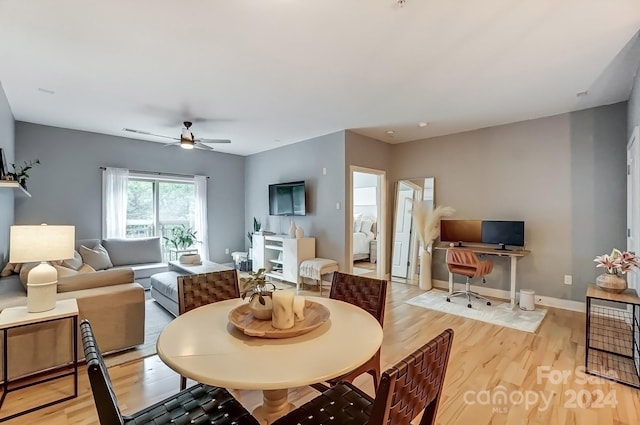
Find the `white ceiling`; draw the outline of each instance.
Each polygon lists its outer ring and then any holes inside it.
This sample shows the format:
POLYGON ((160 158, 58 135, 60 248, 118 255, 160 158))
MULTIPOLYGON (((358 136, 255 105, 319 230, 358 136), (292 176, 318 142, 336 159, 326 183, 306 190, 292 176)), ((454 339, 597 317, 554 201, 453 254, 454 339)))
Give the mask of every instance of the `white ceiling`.
POLYGON ((246 155, 348 128, 391 144, 571 111, 627 99, 640 54, 632 39, 640 27, 640 0, 543 0, 531 1, 495 0, 407 0, 403 8, 393 0, 104 0, 0 0, 0 78, 16 120, 129 137, 146 138, 121 131, 124 127, 177 136, 184 119, 205 118, 211 121, 196 123, 192 129, 196 137, 232 139, 232 144, 215 146, 218 151, 246 155), (389 128, 396 131, 394 138, 384 134, 389 128), (576 97, 576 93, 589 90, 588 96, 576 97), (421 120, 430 124, 424 128, 417 127, 421 120))

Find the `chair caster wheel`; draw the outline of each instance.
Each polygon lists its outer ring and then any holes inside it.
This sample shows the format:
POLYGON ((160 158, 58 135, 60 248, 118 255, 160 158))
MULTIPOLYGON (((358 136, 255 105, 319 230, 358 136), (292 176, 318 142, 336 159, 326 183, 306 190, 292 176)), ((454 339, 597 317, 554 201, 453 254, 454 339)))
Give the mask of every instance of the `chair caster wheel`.
POLYGON ((467 304, 468 309, 469 308, 472 308, 472 304, 467 304))
POLYGON ((491 302, 487 302, 486 304, 487 306, 491 306, 491 302))
POLYGON ((451 302, 449 297, 447 297, 446 300, 447 302, 451 302))

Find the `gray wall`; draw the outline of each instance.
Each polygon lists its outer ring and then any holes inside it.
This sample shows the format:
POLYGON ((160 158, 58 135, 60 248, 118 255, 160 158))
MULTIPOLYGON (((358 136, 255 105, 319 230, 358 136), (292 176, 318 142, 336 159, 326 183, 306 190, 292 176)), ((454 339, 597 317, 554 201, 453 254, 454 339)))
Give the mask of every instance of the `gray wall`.
POLYGON ((18 122, 16 126, 16 157, 19 161, 38 158, 43 163, 32 171, 28 186, 33 198, 16 201, 15 213, 17 224, 34 224, 44 222, 55 224, 75 224, 77 238, 101 237, 101 166, 119 167, 137 170, 209 176, 208 187, 208 212, 210 259, 219 262, 230 262, 232 257, 224 254, 225 247, 232 251, 244 248, 243 232, 244 223, 244 157, 216 152, 188 151, 172 147, 164 147, 158 143, 111 136, 93 133, 18 122))
MULTIPOLYGON (((0 269, 4 267, 9 258, 9 227, 14 224, 14 190, 8 189, 0 189, 0 269)), ((14 133, 15 121, 3 88, 0 82, 0 146, 4 151, 7 166, 14 162, 14 133)))
MULTIPOLYGON (((349 205, 352 201, 350 196, 351 176, 351 166, 362 167, 386 172, 386 199, 387 201, 383 207, 386 214, 385 248, 386 254, 384 271, 389 272, 391 242, 390 233, 392 218, 393 197, 392 192, 394 187, 389 175, 390 174, 392 151, 392 145, 378 140, 349 131, 345 131, 345 178, 346 186, 345 197, 346 195, 345 205, 349 205)), ((344 237, 346 250, 345 255, 348 257, 349 250, 351 249, 351 236, 347 230, 344 237)), ((347 214, 345 214, 345 229, 349 229, 350 223, 353 219, 347 214)))
MULTIPOLYGON (((289 217, 268 216, 268 184, 304 180, 306 184, 306 198, 307 216, 293 218, 296 224, 304 229, 305 235, 316 238, 316 256, 324 258, 334 259, 340 263, 340 268, 344 267, 345 250, 344 237, 345 232, 344 217, 345 188, 344 157, 344 132, 338 132, 252 155, 246 157, 245 170, 245 232, 252 230, 253 216, 262 221, 263 229, 281 233, 288 231, 290 221, 289 217), (336 203, 340 203, 340 209, 336 209, 336 203), (326 168, 326 175, 323 175, 323 168, 326 168)), ((249 242, 245 235, 247 247, 249 242)))
POLYGON ((628 103, 628 120, 627 139, 630 138, 633 131, 636 126, 640 126, 640 74, 639 69, 636 73, 632 89, 628 103))
MULTIPOLYGON (((626 198, 626 122, 627 106, 626 102, 583 111, 392 146, 393 150, 391 173, 392 179, 435 176, 435 204, 453 206, 457 212, 453 218, 468 219, 525 220, 526 247, 532 253, 518 262, 518 287, 534 289, 538 295, 583 301, 587 283, 593 282, 598 273, 592 261, 596 255, 610 251, 614 247, 625 247, 626 198), (573 275, 573 286, 563 285, 564 274, 573 275)), ((506 258, 491 257, 496 266, 488 279, 487 286, 509 290, 509 264, 506 258)), ((434 279, 447 280, 447 274, 443 252, 434 254, 434 279)))

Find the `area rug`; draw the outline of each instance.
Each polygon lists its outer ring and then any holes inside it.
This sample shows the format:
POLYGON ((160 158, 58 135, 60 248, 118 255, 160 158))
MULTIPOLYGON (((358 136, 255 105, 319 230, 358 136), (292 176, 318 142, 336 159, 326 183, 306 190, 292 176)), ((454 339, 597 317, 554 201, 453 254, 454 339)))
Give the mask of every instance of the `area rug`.
POLYGON ((540 324, 546 315, 547 311, 543 309, 537 309, 533 311, 522 311, 517 307, 512 310, 509 304, 493 301, 491 306, 487 306, 482 300, 472 300, 473 309, 467 307, 468 302, 466 297, 456 297, 451 299, 451 303, 446 301, 447 293, 442 291, 430 290, 405 302, 411 305, 455 315, 523 331, 535 333, 540 324))
POLYGON ((145 339, 143 344, 129 350, 105 356, 105 364, 110 367, 126 363, 156 354, 156 342, 159 335, 162 330, 174 317, 152 299, 147 291, 147 299, 145 302, 145 339))

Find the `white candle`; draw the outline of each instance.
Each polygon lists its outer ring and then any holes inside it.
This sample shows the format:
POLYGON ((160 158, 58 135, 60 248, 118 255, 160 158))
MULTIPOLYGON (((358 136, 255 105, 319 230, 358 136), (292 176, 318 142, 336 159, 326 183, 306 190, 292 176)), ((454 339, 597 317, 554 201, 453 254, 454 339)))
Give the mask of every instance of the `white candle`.
POLYGON ((296 296, 298 295, 294 296, 293 305, 293 309, 295 317, 295 320, 304 320, 304 318, 305 298, 302 296, 296 296))
POLYGON ((277 329, 288 329, 294 326, 294 317, 293 308, 294 294, 292 291, 280 290, 273 291, 272 300, 273 304, 272 319, 272 326, 277 329))

